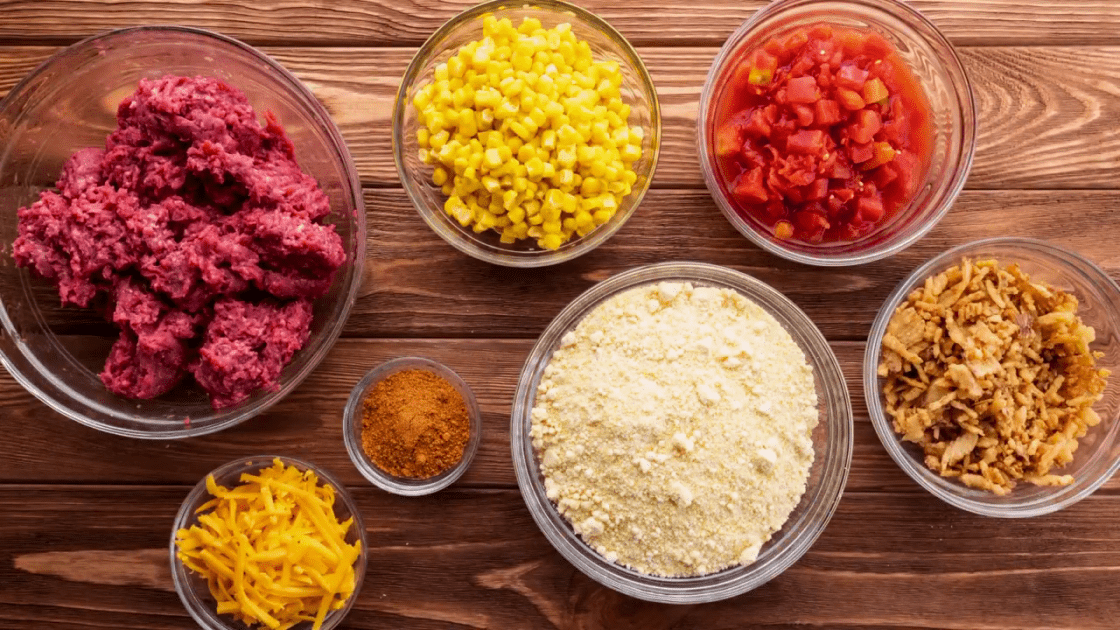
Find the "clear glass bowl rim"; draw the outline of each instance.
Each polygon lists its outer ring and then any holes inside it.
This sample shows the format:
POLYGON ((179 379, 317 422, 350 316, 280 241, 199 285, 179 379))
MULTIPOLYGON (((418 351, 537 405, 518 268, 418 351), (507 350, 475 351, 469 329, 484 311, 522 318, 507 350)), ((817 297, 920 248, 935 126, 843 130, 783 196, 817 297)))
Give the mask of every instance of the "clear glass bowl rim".
MULTIPOLYGON (((56 52, 38 65, 0 100, 0 112, 9 107, 34 80, 55 64, 80 49, 135 34, 169 32, 215 40, 238 49, 266 65, 307 109, 322 126, 331 143, 330 149, 341 161, 347 181, 342 183, 353 207, 356 234, 366 234, 366 218, 360 178, 346 142, 326 109, 298 78, 270 56, 239 40, 207 29, 176 25, 143 25, 109 30, 89 37, 56 52)), ((277 390, 255 405, 245 409, 233 408, 225 419, 203 425, 195 423, 184 428, 156 431, 120 426, 93 419, 75 411, 31 382, 0 349, 0 363, 22 387, 54 411, 85 426, 108 433, 139 439, 165 440, 201 436, 233 427, 267 410, 297 388, 322 361, 339 337, 355 301, 361 281, 365 257, 366 237, 356 239, 352 279, 345 296, 338 319, 325 329, 319 356, 311 358, 290 380, 278 386, 277 390)), ((0 304, 0 317, 8 318, 0 304)))
POLYGON ((414 208, 429 227, 446 242, 462 253, 491 264, 521 268, 549 266, 574 259, 600 246, 624 226, 642 202, 654 177, 659 157, 662 131, 661 115, 658 94, 648 69, 634 47, 608 22, 594 13, 563 0, 527 0, 521 3, 504 0, 490 0, 469 8, 448 20, 427 39, 413 57, 400 82, 395 100, 392 121, 392 140, 394 161, 403 186, 414 208), (457 29, 487 14, 502 10, 535 10, 553 13, 570 13, 577 21, 585 23, 600 32, 618 46, 640 79, 644 91, 649 94, 651 163, 644 187, 633 190, 626 200, 629 204, 624 215, 600 227, 568 247, 553 251, 509 252, 489 249, 443 224, 433 213, 426 211, 424 198, 418 191, 418 185, 408 170, 403 158, 406 109, 409 105, 407 95, 411 86, 415 84, 428 60, 443 51, 443 42, 457 29))
POLYGON ((535 523, 557 551, 575 567, 596 582, 629 596, 658 603, 685 604, 717 601, 738 595, 763 585, 793 565, 808 550, 824 530, 841 500, 852 459, 854 424, 850 398, 840 365, 823 335, 802 310, 772 286, 744 273, 714 264, 681 261, 652 264, 629 269, 591 287, 566 306, 547 327, 531 350, 520 374, 512 408, 510 440, 518 486, 535 523), (796 338, 812 366, 820 387, 820 405, 827 406, 828 440, 814 449, 821 465, 819 482, 807 488, 798 507, 809 507, 795 522, 792 517, 764 548, 759 560, 742 571, 736 569, 690 578, 667 578, 644 575, 607 561, 569 530, 559 527, 550 519, 557 511, 536 482, 539 471, 528 431, 537 378, 533 375, 543 369, 560 337, 579 323, 592 308, 624 290, 667 280, 730 287, 759 305, 778 320, 796 338), (767 557, 768 548, 783 543, 787 537, 791 542, 779 554, 767 557), (817 499, 814 504, 804 504, 815 491, 817 499))
POLYGON ((977 109, 970 81, 956 50, 935 24, 915 8, 899 0, 848 0, 841 2, 822 0, 775 0, 757 11, 728 38, 713 61, 702 89, 697 118, 697 151, 706 186, 717 206, 734 228, 765 251, 798 263, 828 267, 861 265, 892 256, 918 241, 937 225, 952 207, 963 189, 972 166, 977 142, 977 109), (948 52, 948 70, 953 83, 959 82, 967 98, 961 102, 962 138, 961 157, 953 170, 953 180, 940 206, 903 238, 889 240, 876 249, 848 253, 824 255, 791 250, 760 234, 740 217, 723 197, 717 177, 706 158, 708 137, 706 121, 716 81, 742 41, 765 20, 786 11, 814 4, 844 4, 870 11, 886 13, 904 21, 916 23, 918 32, 925 30, 932 36, 930 44, 948 52))
MULTIPOLYGON (((216 468, 205 476, 191 489, 178 510, 171 531, 169 550, 172 577, 176 592, 193 620, 206 630, 220 630, 244 628, 243 624, 234 622, 232 618, 215 614, 217 618, 225 622, 220 626, 213 626, 201 613, 202 609, 209 611, 204 600, 210 596, 208 591, 201 593, 190 587, 190 572, 176 556, 176 533, 194 520, 193 506, 203 495, 207 494, 206 478, 212 474, 217 480, 240 469, 244 472, 270 467, 275 459, 279 459, 286 465, 313 471, 321 484, 325 483, 334 486, 336 501, 342 501, 355 520, 352 525, 361 543, 361 553, 355 564, 355 589, 343 608, 329 612, 322 627, 327 630, 336 626, 344 619, 359 596, 368 565, 368 541, 360 510, 353 498, 339 480, 322 468, 304 460, 282 455, 253 455, 232 460, 216 468)), ((300 630, 302 626, 311 627, 307 623, 295 627, 300 630)))
POLYGON ((472 463, 481 442, 482 426, 481 412, 472 388, 455 371, 443 364, 425 357, 413 356, 404 356, 387 361, 369 371, 352 389, 343 414, 343 437, 345 446, 352 462, 365 479, 382 490, 402 496, 420 496, 435 493, 451 485, 465 473, 472 463), (427 479, 407 479, 395 477, 383 471, 367 457, 358 436, 362 427, 361 408, 366 392, 371 385, 397 372, 409 369, 419 369, 436 374, 448 380, 464 398, 470 420, 470 435, 461 460, 455 466, 440 474, 427 479))
MULTIPOLYGON (((1028 518, 1056 512, 1087 497, 1109 480, 1120 467, 1120 458, 1116 458, 1107 470, 1098 477, 1079 485, 1080 490, 1053 503, 1046 494, 1030 502, 994 504, 974 499, 946 489, 942 484, 932 483, 928 477, 935 474, 908 454, 884 411, 879 391, 877 368, 881 351, 881 342, 893 312, 910 291, 952 261, 973 252, 995 247, 1004 247, 1028 249, 1049 257, 1071 275, 1078 275, 1112 293, 1120 302, 1120 287, 1094 262, 1076 252, 1043 240, 1017 237, 997 237, 977 240, 954 247, 928 260, 908 275, 885 300, 872 325, 866 345, 863 362, 863 380, 864 396, 873 427, 880 441, 892 459, 912 480, 938 498, 955 507, 982 516, 1005 518, 1028 518), (1071 261, 1083 266, 1091 272, 1091 277, 1082 270, 1069 267, 1071 261)), ((965 487, 961 486, 959 492, 965 492, 965 487)))

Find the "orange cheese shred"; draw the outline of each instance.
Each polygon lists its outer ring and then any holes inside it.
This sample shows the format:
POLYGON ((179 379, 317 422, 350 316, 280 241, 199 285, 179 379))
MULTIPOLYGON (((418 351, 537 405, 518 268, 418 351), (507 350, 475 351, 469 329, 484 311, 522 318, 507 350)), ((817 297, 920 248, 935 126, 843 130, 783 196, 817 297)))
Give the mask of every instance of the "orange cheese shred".
POLYGON ((207 491, 214 497, 199 509, 198 523, 176 532, 177 557, 191 570, 207 580, 218 614, 229 614, 248 626, 264 626, 272 630, 284 630, 304 621, 313 621, 313 630, 320 630, 328 611, 342 608, 355 592, 354 564, 361 552, 360 540, 348 544, 345 539, 354 519, 339 521, 334 512, 335 489, 328 484, 321 484, 312 470, 304 471, 277 460, 257 474, 242 474, 239 486, 231 489, 218 485, 211 475, 206 480, 207 491))

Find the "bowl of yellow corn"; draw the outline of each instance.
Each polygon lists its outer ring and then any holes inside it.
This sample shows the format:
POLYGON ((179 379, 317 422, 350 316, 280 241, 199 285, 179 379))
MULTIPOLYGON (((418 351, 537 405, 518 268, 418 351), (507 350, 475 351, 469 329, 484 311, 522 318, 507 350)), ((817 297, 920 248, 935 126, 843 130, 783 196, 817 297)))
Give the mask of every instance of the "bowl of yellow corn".
POLYGON ((172 529, 170 552, 172 574, 176 589, 190 616, 205 630, 245 630, 256 627, 328 630, 338 625, 354 603, 362 583, 367 563, 365 531, 356 504, 336 478, 309 463, 288 457, 265 455, 237 459, 216 469, 199 482, 183 502, 172 529))
POLYGON ((567 2, 538 0, 522 5, 499 0, 476 5, 447 22, 428 39, 409 65, 398 91, 393 118, 394 156, 404 187, 420 215, 439 236, 464 253, 495 264, 518 267, 544 266, 572 259, 600 245, 622 226, 642 200, 656 168, 662 125, 657 96, 648 71, 632 46, 604 20, 567 2))

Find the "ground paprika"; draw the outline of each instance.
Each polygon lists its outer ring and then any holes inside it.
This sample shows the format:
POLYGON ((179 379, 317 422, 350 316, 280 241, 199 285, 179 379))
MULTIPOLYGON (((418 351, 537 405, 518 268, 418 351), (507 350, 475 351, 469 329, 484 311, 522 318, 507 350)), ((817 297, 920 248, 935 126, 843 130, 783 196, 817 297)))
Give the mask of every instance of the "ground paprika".
POLYGON ((391 375, 374 386, 363 401, 362 447, 365 453, 376 466, 393 476, 423 479, 438 475, 450 469, 462 459, 470 433, 470 418, 463 396, 445 379, 439 375, 422 369, 408 369, 391 375))

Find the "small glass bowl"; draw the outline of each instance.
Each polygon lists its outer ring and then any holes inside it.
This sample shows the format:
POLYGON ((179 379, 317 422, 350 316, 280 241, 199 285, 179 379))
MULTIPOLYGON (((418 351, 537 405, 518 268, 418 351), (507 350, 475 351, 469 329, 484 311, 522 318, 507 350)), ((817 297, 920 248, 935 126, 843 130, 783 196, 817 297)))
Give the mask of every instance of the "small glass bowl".
MULTIPOLYGON (((217 468, 211 472, 217 484, 228 488, 239 484, 242 473, 254 474, 273 465, 277 458, 288 466, 294 466, 300 470, 312 470, 321 483, 334 486, 336 499, 334 505, 335 515, 342 521, 352 517, 354 521, 345 539, 349 544, 360 540, 361 551, 355 563, 355 589, 343 608, 328 612, 321 628, 328 630, 337 626, 348 613, 359 595, 366 571, 368 547, 366 533, 358 506, 339 480, 322 469, 306 461, 278 455, 257 455, 232 461, 217 468)), ((171 531, 170 554, 171 572, 176 591, 192 619, 206 630, 250 630, 248 626, 236 620, 230 615, 219 615, 216 611, 216 603, 209 590, 206 580, 186 567, 177 556, 176 534, 180 529, 198 524, 197 509, 212 498, 207 489, 205 476, 190 492, 179 509, 171 531)), ((295 626, 292 630, 309 630, 312 626, 311 622, 303 622, 295 626)))
POLYGON ((951 44, 927 18, 901 0, 777 0, 757 12, 730 36, 713 62, 702 91, 697 123, 698 145, 705 184, 723 213, 737 230, 764 250, 800 263, 822 266, 841 266, 862 264, 891 256, 916 242, 938 223, 949 210, 964 185, 972 165, 976 142, 977 114, 972 92, 964 69, 951 44), (712 144, 714 136, 713 112, 728 84, 727 76, 744 56, 771 38, 800 27, 821 23, 873 30, 890 41, 921 83, 931 106, 933 130, 933 154, 923 182, 913 200, 871 234, 855 242, 809 244, 774 238, 771 228, 758 220, 741 216, 725 191, 712 144))
POLYGON ((420 496, 434 493, 451 485, 465 473, 476 454, 481 441, 482 425, 481 413, 475 395, 469 386, 457 373, 440 363, 421 357, 401 357, 384 363, 367 373, 354 387, 345 407, 343 421, 343 435, 346 448, 352 461, 362 475, 374 485, 386 491, 403 496, 420 496), (363 402, 373 387, 393 374, 412 369, 423 370, 444 378, 461 394, 466 405, 470 421, 470 434, 461 460, 451 468, 438 475, 423 479, 393 476, 382 470, 366 454, 362 444, 363 418, 363 402))
POLYGON ((435 233, 461 252, 493 264, 515 267, 540 267, 571 260, 599 246, 621 228, 642 201, 653 177, 661 141, 661 117, 656 91, 646 67, 633 47, 617 31, 601 18, 575 5, 556 0, 534 0, 512 3, 507 0, 492 0, 473 7, 449 20, 428 39, 411 61, 400 84, 393 112, 393 145, 395 162, 404 187, 419 214, 435 233), (535 17, 547 28, 568 22, 576 36, 589 42, 594 58, 618 61, 623 77, 622 98, 631 108, 629 125, 641 127, 645 133, 641 158, 632 165, 638 178, 612 219, 584 237, 574 237, 555 251, 537 247, 534 239, 525 239, 512 244, 501 243, 498 234, 491 230, 478 234, 449 217, 442 208, 446 197, 431 181, 432 167, 419 160, 416 132, 422 126, 411 102, 418 89, 431 82, 435 66, 444 62, 466 44, 481 37, 483 18, 487 15, 510 19, 517 25, 522 18, 535 17))
POLYGON ((782 573, 804 554, 823 531, 839 503, 850 467, 853 447, 853 414, 842 370, 826 340, 809 318, 780 292, 751 276, 723 267, 704 263, 676 262, 643 266, 617 275, 598 284, 575 299, 549 325, 531 351, 520 374, 511 417, 511 446, 519 487, 532 516, 550 543, 572 564, 595 581, 626 595, 649 601, 674 604, 699 603, 725 599, 758 587, 782 573), (580 538, 547 496, 537 454, 530 439, 531 414, 540 380, 563 336, 604 301, 628 289, 664 281, 685 281, 695 285, 731 288, 758 304, 785 328, 804 353, 813 371, 821 418, 812 435, 815 455, 804 495, 781 529, 764 545, 755 563, 697 577, 674 578, 646 575, 606 560, 580 538))
POLYGON ((229 428, 260 413, 295 389, 321 362, 341 332, 361 284, 366 242, 365 212, 359 179, 348 149, 326 110, 300 81, 270 57, 237 40, 200 29, 167 26, 129 28, 101 34, 63 49, 39 66, 0 101, 0 361, 22 386, 53 410, 93 429, 136 438, 168 439, 202 435, 229 428), (236 406, 215 411, 200 386, 184 384, 153 400, 131 400, 109 393, 98 376, 116 336, 94 336, 111 328, 93 309, 59 308, 59 292, 16 265, 10 248, 17 235, 17 210, 36 201, 41 191, 52 188, 66 160, 78 149, 102 146, 115 127, 118 102, 135 91, 138 81, 163 77, 168 74, 216 77, 243 91, 259 116, 272 111, 291 138, 300 167, 317 181, 330 200, 331 212, 325 220, 340 235, 347 258, 327 294, 313 303, 314 316, 308 341, 283 369, 275 387, 260 390, 236 406))
POLYGON ((994 238, 974 242, 949 250, 925 263, 902 281, 884 303, 872 326, 864 356, 863 384, 871 421, 883 445, 897 465, 921 486, 950 505, 984 516, 1015 518, 1032 517, 1054 512, 1085 498, 1107 481, 1120 466, 1120 300, 1120 287, 1094 263, 1074 252, 1043 241, 1019 238, 994 238), (963 256, 974 260, 994 258, 1002 264, 1015 262, 1035 281, 1042 281, 1073 294, 1079 301, 1079 317, 1097 332, 1092 348, 1105 353, 1097 365, 1113 372, 1102 399, 1093 407, 1102 420, 1080 440, 1072 462, 1053 472, 1073 475, 1075 483, 1064 487, 1044 487, 1021 482, 1007 495, 1001 496, 968 487, 954 479, 942 477, 925 466, 921 449, 901 438, 883 408, 880 379, 877 374, 883 337, 893 312, 912 290, 921 286, 926 279, 960 263, 963 256))

